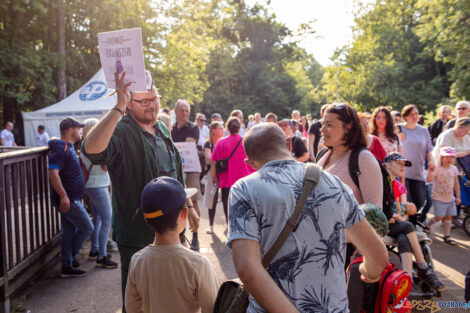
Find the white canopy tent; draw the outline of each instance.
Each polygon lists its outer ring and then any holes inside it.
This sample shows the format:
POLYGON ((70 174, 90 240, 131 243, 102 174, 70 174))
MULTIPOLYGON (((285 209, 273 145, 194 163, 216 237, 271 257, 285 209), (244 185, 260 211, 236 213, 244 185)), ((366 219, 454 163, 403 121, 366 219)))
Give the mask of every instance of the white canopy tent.
POLYGON ((64 99, 59 102, 42 109, 32 112, 22 112, 24 125, 25 142, 26 146, 36 146, 37 128, 40 125, 44 125, 48 133, 51 137, 55 136, 60 137, 59 123, 66 117, 70 116, 82 121, 88 118, 95 118, 100 119, 116 104, 116 95, 106 97, 110 92, 107 87, 104 71, 100 69, 86 84, 64 99))

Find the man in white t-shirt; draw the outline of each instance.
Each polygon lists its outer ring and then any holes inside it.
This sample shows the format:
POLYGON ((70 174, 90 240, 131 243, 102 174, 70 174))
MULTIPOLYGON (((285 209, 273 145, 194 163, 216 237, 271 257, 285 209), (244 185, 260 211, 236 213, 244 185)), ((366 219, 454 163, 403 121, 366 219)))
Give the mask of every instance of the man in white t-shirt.
POLYGON ((36 140, 36 146, 40 147, 43 146, 47 146, 50 138, 48 133, 45 130, 45 126, 43 125, 39 125, 37 130, 38 132, 36 140))
POLYGON ((0 146, 12 147, 17 145, 16 144, 14 140, 14 136, 12 132, 14 126, 12 122, 8 121, 7 121, 5 125, 5 129, 3 129, 0 133, 0 146))
POLYGON ((468 135, 470 132, 470 117, 461 117, 463 118, 458 118, 454 127, 443 132, 439 135, 436 141, 436 144, 433 150, 433 157, 436 164, 440 164, 440 151, 441 147, 445 146, 449 146, 455 149, 458 157, 465 157, 470 155, 470 138, 468 135))
POLYGON ((209 135, 209 128, 205 125, 206 121, 206 118, 204 114, 200 113, 199 113, 197 114, 196 115, 196 123, 199 129, 199 136, 198 143, 196 143, 202 147, 203 147, 206 140, 209 135))
POLYGON ((252 127, 260 123, 261 123, 261 117, 260 113, 256 112, 254 116, 254 120, 249 122, 247 127, 248 129, 248 130, 252 127))

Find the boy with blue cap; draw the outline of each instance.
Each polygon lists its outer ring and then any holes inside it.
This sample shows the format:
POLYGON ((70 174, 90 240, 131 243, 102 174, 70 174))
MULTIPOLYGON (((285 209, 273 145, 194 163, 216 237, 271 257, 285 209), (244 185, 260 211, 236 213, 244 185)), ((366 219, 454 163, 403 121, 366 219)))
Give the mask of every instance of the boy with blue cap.
POLYGON ((145 220, 155 232, 155 239, 153 243, 133 255, 130 263, 125 298, 126 311, 130 313, 137 312, 194 312, 211 313, 217 295, 218 285, 215 274, 207 258, 198 253, 185 248, 180 242, 179 235, 185 228, 188 214, 188 209, 185 205, 187 198, 193 196, 196 190, 186 189, 175 179, 168 177, 162 177, 151 180, 144 188, 141 197, 141 207, 145 220))

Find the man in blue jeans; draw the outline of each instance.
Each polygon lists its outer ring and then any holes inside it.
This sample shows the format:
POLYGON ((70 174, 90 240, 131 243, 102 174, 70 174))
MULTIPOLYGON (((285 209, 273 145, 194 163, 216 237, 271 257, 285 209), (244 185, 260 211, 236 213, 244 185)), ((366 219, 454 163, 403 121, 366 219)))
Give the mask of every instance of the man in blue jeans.
POLYGON ((84 193, 85 183, 83 174, 81 170, 78 158, 74 148, 74 143, 80 139, 81 133, 81 128, 85 125, 73 118, 69 117, 60 122, 61 138, 49 141, 49 146, 51 150, 49 157, 49 176, 52 187, 52 204, 60 210, 62 228, 61 249, 61 260, 62 262, 61 277, 78 277, 85 276, 87 272, 77 269, 79 264, 75 257, 80 251, 83 244, 93 232, 93 225, 86 211, 81 202, 84 193))

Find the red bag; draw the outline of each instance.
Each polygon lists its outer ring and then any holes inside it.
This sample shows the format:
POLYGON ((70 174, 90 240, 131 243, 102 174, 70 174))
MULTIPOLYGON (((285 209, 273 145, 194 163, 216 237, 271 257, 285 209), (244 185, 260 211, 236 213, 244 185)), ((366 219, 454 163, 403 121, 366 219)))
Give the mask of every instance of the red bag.
MULTIPOLYGON (((412 283, 411 278, 407 273, 401 270, 391 263, 388 263, 381 275, 379 282, 379 290, 376 296, 374 313, 411 313, 412 306, 408 298, 412 283)), ((348 269, 353 264, 362 263, 364 257, 360 256, 350 263, 348 269)))

